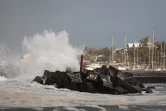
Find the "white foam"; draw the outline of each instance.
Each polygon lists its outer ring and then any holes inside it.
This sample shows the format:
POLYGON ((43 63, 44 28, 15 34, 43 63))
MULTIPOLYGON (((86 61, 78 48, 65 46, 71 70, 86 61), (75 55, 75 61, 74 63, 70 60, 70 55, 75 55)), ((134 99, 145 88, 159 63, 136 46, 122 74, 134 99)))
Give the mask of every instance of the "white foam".
POLYGON ((0 76, 0 81, 4 81, 8 79, 3 76, 0 76))
POLYGON ((78 71, 79 69, 79 57, 81 53, 82 55, 82 50, 74 48, 69 42, 68 37, 68 33, 65 31, 64 31, 57 33, 50 31, 45 30, 42 34, 37 34, 32 37, 25 37, 23 43, 23 48, 24 52, 31 55, 31 56, 29 59, 29 61, 21 64, 22 74, 30 75, 28 76, 35 75, 43 75, 44 70, 55 71, 57 70, 64 71, 68 68, 72 69, 74 71, 78 71))
POLYGON ((99 110, 101 111, 108 111, 103 107, 102 107, 95 105, 90 106, 92 107, 101 109, 99 110))
POLYGON ((74 107, 71 107, 67 106, 69 107, 64 107, 65 109, 73 111, 77 111, 80 110, 74 107))
MULTIPOLYGON (((82 92, 68 90, 66 89, 58 89, 53 86, 45 86, 38 84, 34 82, 32 83, 28 80, 10 80, 6 82, 0 82, 0 103, 5 106, 12 106, 13 104, 19 106, 20 100, 22 101, 20 102, 24 101, 24 107, 29 107, 27 106, 36 107, 40 107, 65 106, 72 106, 70 107, 78 106, 90 106, 105 111, 106 109, 101 106, 97 106, 100 105, 118 105, 120 110, 130 110, 130 107, 126 107, 129 105, 165 105, 166 97, 165 93, 162 90, 159 90, 160 93, 164 93, 165 94, 159 95, 154 94, 156 93, 146 94, 141 94, 137 95, 133 94, 129 95, 120 95, 100 94, 94 94, 82 92), (18 102, 14 103, 11 101, 4 99, 6 98, 10 98, 15 101, 17 101, 18 102)), ((161 85, 157 87, 165 87, 165 85, 161 85)))
POLYGON ((119 109, 128 110, 129 110, 129 107, 127 106, 122 105, 118 105, 119 109))

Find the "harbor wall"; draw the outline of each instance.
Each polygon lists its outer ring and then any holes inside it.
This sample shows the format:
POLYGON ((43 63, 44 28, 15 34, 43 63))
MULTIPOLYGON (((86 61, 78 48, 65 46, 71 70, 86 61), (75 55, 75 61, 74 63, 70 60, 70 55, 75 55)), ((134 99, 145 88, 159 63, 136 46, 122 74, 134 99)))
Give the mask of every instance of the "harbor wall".
MULTIPOLYGON (((131 71, 129 72, 133 74, 133 77, 134 79, 143 83, 166 83, 166 72, 162 71, 131 71)), ((128 78, 130 78, 129 76, 128 78)))

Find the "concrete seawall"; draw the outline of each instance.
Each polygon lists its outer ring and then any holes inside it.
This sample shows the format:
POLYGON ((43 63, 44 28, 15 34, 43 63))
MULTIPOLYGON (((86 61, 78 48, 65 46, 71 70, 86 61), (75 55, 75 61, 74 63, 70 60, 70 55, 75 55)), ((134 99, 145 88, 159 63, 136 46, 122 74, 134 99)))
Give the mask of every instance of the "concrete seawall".
POLYGON ((166 71, 126 71, 130 73, 131 73, 135 76, 166 76, 166 71))
MULTIPOLYGON (((139 81, 143 83, 166 83, 166 72, 160 71, 162 72, 158 71, 132 71, 128 72, 133 74, 133 77, 134 79, 139 81)), ((127 78, 132 78, 130 77, 129 77, 127 78)))
POLYGON ((134 76, 133 78, 138 81, 142 82, 143 83, 166 83, 166 76, 155 76, 157 77, 151 76, 134 76))

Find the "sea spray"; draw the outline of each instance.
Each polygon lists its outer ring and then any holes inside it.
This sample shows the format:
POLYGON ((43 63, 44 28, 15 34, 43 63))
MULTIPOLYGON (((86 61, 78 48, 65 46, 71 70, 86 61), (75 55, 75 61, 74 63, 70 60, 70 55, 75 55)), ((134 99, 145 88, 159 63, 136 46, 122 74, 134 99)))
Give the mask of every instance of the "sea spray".
POLYGON ((51 31, 43 30, 45 31, 41 34, 37 34, 32 37, 24 37, 23 44, 22 42, 24 52, 30 55, 27 62, 21 62, 21 70, 22 70, 21 74, 28 76, 43 75, 44 70, 54 71, 58 70, 60 71, 64 71, 68 68, 69 68, 74 71, 79 71, 79 57, 82 53, 83 51, 73 47, 69 42, 68 37, 68 33, 65 31, 64 31, 57 33, 51 31))
POLYGON ((4 81, 7 80, 4 76, 0 76, 0 81, 4 81))
POLYGON ((7 45, 3 43, 0 43, 0 64, 6 64, 6 63, 8 59, 8 57, 9 49, 7 45))
POLYGON ((18 76, 20 71, 19 68, 19 54, 14 51, 15 50, 10 50, 8 46, 9 45, 7 45, 4 43, 0 43, 0 73, 1 79, 5 80, 4 79, 3 77, 10 78, 14 78, 18 76))

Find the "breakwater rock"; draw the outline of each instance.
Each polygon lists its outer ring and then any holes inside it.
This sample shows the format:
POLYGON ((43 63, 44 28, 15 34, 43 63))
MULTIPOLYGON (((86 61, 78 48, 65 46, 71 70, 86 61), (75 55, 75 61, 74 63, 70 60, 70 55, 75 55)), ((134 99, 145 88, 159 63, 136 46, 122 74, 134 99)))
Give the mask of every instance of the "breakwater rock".
POLYGON ((47 70, 45 70, 44 74, 42 77, 38 76, 37 75, 33 81, 34 81, 44 85, 54 85, 58 88, 65 88, 76 91, 93 93, 112 94, 121 94, 136 93, 140 93, 143 91, 147 91, 145 92, 150 93, 153 91, 149 88, 145 88, 145 87, 141 82, 137 81, 135 81, 135 79, 125 77, 123 72, 111 66, 108 68, 105 66, 100 67, 102 68, 96 68, 96 69, 92 71, 78 72, 67 72, 69 71, 63 72, 59 71, 51 72, 47 70))

